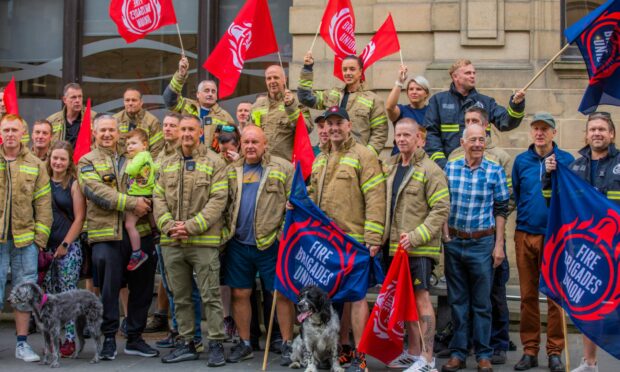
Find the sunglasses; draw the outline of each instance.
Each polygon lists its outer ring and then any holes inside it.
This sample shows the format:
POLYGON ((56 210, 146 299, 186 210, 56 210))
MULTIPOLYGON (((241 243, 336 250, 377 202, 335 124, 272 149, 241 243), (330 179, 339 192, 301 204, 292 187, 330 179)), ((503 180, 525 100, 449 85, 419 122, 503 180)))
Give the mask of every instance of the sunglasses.
POLYGON ((234 126, 226 125, 218 125, 216 129, 216 131, 221 132, 225 132, 230 133, 235 132, 236 128, 234 126))

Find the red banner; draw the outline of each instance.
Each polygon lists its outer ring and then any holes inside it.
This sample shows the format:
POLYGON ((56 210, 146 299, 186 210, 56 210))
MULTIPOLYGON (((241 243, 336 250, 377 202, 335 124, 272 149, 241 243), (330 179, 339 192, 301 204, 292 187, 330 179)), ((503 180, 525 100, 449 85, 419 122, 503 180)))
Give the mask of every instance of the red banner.
POLYGON ((74 151, 73 159, 75 164, 79 164, 78 163, 81 157, 91 151, 92 132, 91 131, 91 101, 88 97, 85 111, 83 116, 74 151))
POLYGON ((203 67, 219 78, 219 98, 224 98, 234 93, 238 81, 245 61, 251 59, 278 52, 278 47, 268 5, 266 0, 248 0, 239 12, 237 16, 203 65, 203 67))
POLYGON ((400 46, 397 33, 391 14, 389 14, 387 18, 364 49, 360 55, 364 63, 364 70, 365 70, 377 61, 400 50, 400 46))
POLYGON ((5 88, 4 92, 3 97, 5 108, 7 114, 19 114, 18 105, 17 92, 15 79, 13 76, 12 78, 5 88))
POLYGON ((177 23, 172 0, 111 0, 108 14, 117 26, 119 34, 125 39, 127 43, 131 43, 143 38, 148 34, 164 26, 177 23))
POLYGON ((321 36, 334 52, 336 56, 344 57, 356 54, 355 37, 355 18, 352 5, 350 0, 329 0, 323 15, 320 30, 321 36))
POLYGON ((314 160, 314 154, 306 125, 305 119, 302 112, 300 112, 297 123, 296 122, 294 144, 292 158, 293 164, 299 162, 304 180, 310 176, 312 169, 312 164, 314 160))
POLYGON ((403 349, 404 327, 406 321, 418 321, 418 315, 411 280, 408 257, 405 250, 399 247, 395 255, 364 331, 359 347, 360 351, 373 356, 387 364, 399 356, 403 349))

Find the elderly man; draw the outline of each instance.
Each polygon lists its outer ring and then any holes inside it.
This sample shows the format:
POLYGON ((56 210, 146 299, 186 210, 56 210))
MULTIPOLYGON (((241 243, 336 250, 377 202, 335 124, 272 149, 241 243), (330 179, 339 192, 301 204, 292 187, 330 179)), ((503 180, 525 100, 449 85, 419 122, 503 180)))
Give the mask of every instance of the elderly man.
MULTIPOLYGON (((234 363, 253 357, 253 351, 250 341, 250 329, 251 309, 250 298, 257 271, 265 285, 263 289, 272 292, 274 288, 275 273, 280 235, 283 224, 287 199, 292 185, 293 168, 290 162, 270 154, 267 150, 268 142, 265 134, 261 128, 249 125, 244 131, 241 140, 242 157, 228 167, 229 193, 230 201, 227 216, 232 238, 228 243, 226 252, 224 281, 232 290, 232 312, 241 341, 233 347, 226 361, 234 363)), ((281 348, 281 365, 289 366, 292 348, 294 313, 293 304, 281 295, 277 300, 277 315, 283 340, 281 348)))
POLYGON ((295 132, 295 126, 297 123, 300 111, 304 116, 308 132, 311 132, 313 127, 308 109, 299 103, 296 96, 292 92, 286 88, 286 78, 285 73, 281 66, 277 65, 271 65, 265 71, 265 81, 268 93, 266 96, 260 96, 252 106, 251 119, 253 124, 262 128, 267 138, 271 154, 285 159, 291 162, 292 156, 295 132))
MULTIPOLYGON (((329 142, 321 146, 321 152, 314 160, 309 196, 343 231, 369 248, 372 257, 379 252, 383 237, 386 214, 386 204, 385 179, 379 161, 374 152, 356 141, 352 134, 353 125, 346 110, 338 106, 333 106, 323 113, 329 132, 329 142)), ((350 313, 351 322, 356 349, 359 344, 369 313, 366 298, 350 304, 350 313)), ((348 371, 363 371, 366 367, 365 355, 355 350, 348 371)))
MULTIPOLYGON (((512 170, 513 188, 517 212, 515 238, 515 249, 521 295, 520 320, 520 335, 523 348, 523 356, 515 366, 514 370, 527 370, 538 366, 538 357, 541 329, 539 303, 539 279, 548 215, 548 209, 541 191, 541 176, 545 159, 554 153, 559 161, 567 167, 575 158, 569 153, 558 148, 553 140, 556 133, 556 122, 551 114, 539 111, 532 119, 530 133, 533 142, 526 151, 517 156, 512 170)), ((547 333, 547 342, 546 349, 550 372, 561 372, 565 369, 561 359, 561 354, 565 346, 563 329, 561 308, 552 301, 548 300, 547 333)))
POLYGON ((250 102, 244 101, 239 103, 236 109, 236 118, 238 125, 239 132, 242 133, 244 128, 252 122, 250 117, 252 108, 252 103, 250 102))
POLYGON ((172 292, 181 343, 169 354, 162 358, 162 362, 171 363, 197 359, 199 356, 194 343, 196 319, 192 299, 193 272, 196 273, 207 323, 209 344, 208 366, 213 367, 225 365, 224 352, 222 342, 225 337, 224 333, 222 304, 219 289, 219 248, 222 244, 226 234, 222 214, 226 206, 228 185, 224 161, 216 154, 200 144, 203 129, 198 118, 191 115, 185 115, 179 123, 180 133, 180 144, 175 153, 167 157, 162 161, 157 184, 154 191, 154 199, 155 207, 154 216, 162 233, 161 243, 167 278, 172 292))
MULTIPOLYGON (((44 164, 21 143, 24 130, 22 118, 13 114, 7 114, 0 121, 0 134, 4 142, 0 147, 0 192, 3 207, 0 227, 2 231, 0 238, 0 310, 4 303, 4 293, 9 267, 11 271, 11 281, 13 286, 26 282, 37 282, 37 274, 38 252, 46 247, 52 223, 51 200, 51 191, 48 174, 44 164)), ((15 357, 28 362, 35 362, 41 360, 27 342, 30 313, 17 308, 14 310, 17 340, 15 357)))
POLYGON ((417 372, 430 371, 435 368, 435 361, 433 357, 433 346, 435 330, 435 315, 429 293, 431 275, 435 264, 439 262, 442 228, 448 217, 450 206, 449 191, 444 173, 426 154, 424 148, 426 129, 411 118, 402 118, 395 124, 395 142, 401 154, 393 157, 387 172, 386 188, 387 192, 386 205, 391 206, 387 211, 384 238, 389 248, 389 256, 393 256, 400 243, 409 253, 409 262, 422 336, 414 322, 407 322, 408 348, 397 358, 389 364, 389 368, 408 368, 406 372, 417 372), (415 349, 421 335, 424 340, 425 350, 415 349))
POLYGON ((155 160, 164 145, 164 139, 160 122, 155 116, 143 108, 143 101, 141 92, 135 88, 127 88, 124 93, 123 98, 124 109, 114 115, 120 122, 120 133, 119 146, 124 150, 127 133, 137 128, 143 129, 148 134, 148 149, 155 160))
POLYGON ((147 317, 152 298, 156 262, 150 226, 145 217, 136 225, 141 234, 141 248, 150 258, 136 270, 130 272, 125 270, 132 251, 128 236, 124 228, 124 212, 129 211, 144 217, 150 210, 150 199, 126 195, 127 177, 124 171, 126 163, 125 157, 116 151, 120 135, 118 120, 110 115, 103 115, 95 119, 93 129, 96 145, 95 149, 81 158, 78 164, 79 180, 83 192, 87 200, 86 229, 92 248, 92 262, 98 277, 96 286, 100 288, 104 309, 102 331, 105 337, 103 347, 100 355, 103 360, 113 360, 116 356, 116 345, 115 336, 119 326, 119 292, 125 282, 129 290, 127 321, 127 329, 128 339, 124 350, 126 354, 148 357, 155 357, 160 353, 148 345, 141 336, 146 324, 147 317))
POLYGON ((489 121, 495 125, 500 131, 508 131, 518 126, 524 116, 525 100, 525 92, 520 90, 510 99, 508 108, 497 105, 494 99, 490 97, 477 92, 475 88, 476 82, 476 71, 471 61, 464 59, 459 59, 450 67, 449 72, 452 82, 449 90, 435 94, 431 97, 425 117, 424 124, 428 131, 427 142, 425 149, 432 160, 438 163, 441 167, 445 167, 447 157, 459 146, 459 139, 464 128, 464 114, 469 107, 477 106, 487 111, 489 116, 489 121))
POLYGON ((36 120, 33 125, 32 132, 32 151, 41 161, 46 162, 49 154, 48 154, 51 143, 52 137, 52 133, 53 129, 51 123, 44 119, 40 120, 36 120))
POLYGON ((198 85, 196 95, 196 100, 183 97, 181 94, 183 87, 188 77, 189 62, 186 57, 182 57, 179 62, 179 66, 172 79, 163 94, 164 103, 170 110, 184 114, 188 114, 196 116, 201 120, 201 125, 203 133, 200 141, 210 147, 212 146, 216 127, 224 125, 234 125, 234 121, 231 115, 217 104, 218 96, 218 88, 216 84, 213 80, 203 80, 198 85))
POLYGON ((466 153, 463 158, 448 162, 445 169, 449 184, 451 204, 449 221, 444 227, 445 257, 445 270, 448 288, 448 299, 452 312, 452 321, 455 328, 453 337, 450 343, 451 356, 448 362, 441 367, 443 372, 456 371, 465 367, 465 361, 469 352, 468 341, 471 332, 479 372, 492 372, 490 359, 494 350, 490 347, 491 319, 491 303, 490 299, 493 269, 499 266, 505 258, 504 247, 505 220, 508 214, 509 193, 505 173, 501 166, 487 160, 483 155, 487 138, 484 127, 472 124, 463 131, 461 143, 466 153))
MULTIPOLYGON (((73 146, 75 146, 81 125, 84 113, 83 94, 81 86, 76 83, 69 83, 64 87, 62 100, 63 104, 62 110, 49 116, 47 119, 52 125, 53 129, 53 135, 52 142, 59 140, 63 140, 68 142, 73 146)), ((91 124, 97 112, 91 111, 91 124)))

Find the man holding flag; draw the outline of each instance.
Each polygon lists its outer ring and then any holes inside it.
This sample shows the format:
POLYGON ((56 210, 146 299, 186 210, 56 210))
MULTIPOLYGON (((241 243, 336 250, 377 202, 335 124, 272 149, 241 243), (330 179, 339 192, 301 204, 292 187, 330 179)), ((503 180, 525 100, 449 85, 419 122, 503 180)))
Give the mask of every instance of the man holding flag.
POLYGON ((384 237, 387 241, 389 249, 389 256, 394 256, 399 245, 407 250, 422 336, 413 322, 407 322, 408 344, 409 350, 404 350, 400 356, 389 364, 389 368, 409 368, 407 372, 417 372, 430 371, 435 368, 433 353, 433 345, 435 330, 435 316, 429 293, 431 275, 435 264, 439 262, 442 226, 447 221, 450 208, 449 191, 444 173, 426 154, 423 148, 425 140, 426 129, 412 118, 402 118, 395 124, 395 138, 400 154, 393 157, 387 175, 386 185, 387 193, 386 204, 390 206, 386 219, 386 227, 384 237), (424 348, 420 353, 413 348, 420 336, 424 339, 424 348))
MULTIPOLYGON (((371 257, 379 252, 384 232, 386 204, 385 179, 375 152, 356 142, 352 134, 353 126, 345 109, 338 106, 332 106, 323 114, 329 131, 330 141, 321 147, 321 152, 317 157, 313 165, 309 195, 313 202, 346 233, 369 248, 371 257)), ((358 346, 369 315, 367 300, 363 298, 351 304, 351 320, 356 348, 358 346)), ((356 351, 348 371, 363 371, 366 367, 365 354, 356 351)))
MULTIPOLYGON (((51 115, 46 119, 52 124, 53 132, 52 143, 59 140, 63 140, 68 142, 75 148, 84 115, 85 108, 83 102, 83 92, 80 85, 76 83, 69 83, 64 88, 62 101, 64 106, 62 110, 51 115)), ((93 118, 98 114, 92 110, 90 116, 91 125, 92 127, 93 118)))
MULTIPOLYGON (((615 135, 615 126, 609 113, 603 112, 594 112, 588 116, 586 127, 586 139, 587 145, 579 151, 581 157, 572 162, 569 167, 577 176, 585 181, 607 197, 613 203, 620 205, 620 183, 617 182, 617 178, 620 173, 620 153, 614 145, 615 135)), ((585 333, 583 337, 584 351, 584 356, 579 367, 572 372, 598 372, 596 353, 596 345, 585 333)), ((543 180, 543 194, 547 197, 551 196, 551 184, 549 173, 557 170, 557 161, 554 153, 545 160, 547 175, 543 180)))

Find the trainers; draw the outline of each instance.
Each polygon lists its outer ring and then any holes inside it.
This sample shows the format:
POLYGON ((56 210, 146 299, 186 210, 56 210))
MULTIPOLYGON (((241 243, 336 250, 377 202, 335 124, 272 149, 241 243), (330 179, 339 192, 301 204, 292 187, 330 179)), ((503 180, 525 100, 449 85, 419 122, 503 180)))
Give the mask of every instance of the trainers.
POLYGON ((156 341, 155 345, 159 348, 173 348, 175 347, 177 343, 177 339, 179 335, 178 332, 174 331, 170 331, 167 336, 166 338, 156 341))
POLYGON ((580 365, 577 368, 572 370, 571 372, 597 372, 599 371, 598 367, 598 363, 595 363, 593 366, 588 364, 586 360, 582 357, 580 365))
POLYGON ((505 364, 507 359, 506 354, 506 352, 502 350, 494 350, 490 360, 492 365, 500 365, 505 364))
POLYGON ((388 368, 399 369, 403 369, 408 368, 418 361, 420 358, 420 356, 413 355, 408 353, 408 350, 403 350, 403 352, 396 358, 387 365, 388 368))
POLYGON ((365 372, 367 368, 367 362, 366 364, 365 354, 356 352, 355 351, 353 359, 351 361, 350 366, 345 370, 348 372, 365 372))
POLYGON ((349 366, 353 358, 353 351, 350 345, 339 345, 339 361, 340 365, 344 368, 349 366))
MULTIPOLYGON (((274 335, 270 344, 270 351, 272 351, 276 354, 281 354, 282 352, 283 339, 282 339, 281 335, 274 335)), ((257 340, 258 342, 258 337, 257 340)))
POLYGON ((430 363, 428 363, 424 357, 418 357, 416 361, 408 368, 403 372, 437 372, 437 369, 435 367, 435 361, 434 357, 430 363))
POLYGON ((159 356, 159 351, 153 348, 149 345, 148 345, 141 337, 131 341, 127 341, 125 346, 124 353, 128 355, 135 355, 145 357, 155 357, 159 356))
POLYGON ((207 363, 208 367, 215 367, 222 366, 226 364, 223 345, 221 341, 211 340, 209 342, 208 361, 207 363))
POLYGON ((101 351, 100 354, 100 359, 105 360, 114 360, 117 354, 116 347, 116 341, 114 337, 110 336, 111 337, 106 336, 104 340, 103 346, 101 351))
POLYGON ((226 338, 225 342, 231 342, 233 339, 235 335, 236 331, 236 326, 231 316, 229 316, 224 318, 224 325, 226 338))
POLYGON ((194 338, 194 346, 196 350, 196 352, 201 353, 205 350, 204 345, 202 341, 202 338, 194 338))
POLYGON ((150 318, 144 330, 144 334, 145 333, 167 332, 169 330, 168 323, 168 319, 167 314, 161 314, 155 313, 152 318, 150 318))
POLYGON ((76 349, 74 341, 65 340, 65 341, 60 347, 60 353, 61 357, 67 358, 71 357, 74 353, 76 349))
POLYGON ((15 353, 15 357, 22 360, 26 362, 36 362, 40 361, 39 355, 34 352, 30 345, 26 342, 18 342, 16 346, 15 353))
POLYGON ((292 341, 288 340, 282 342, 281 351, 281 356, 280 365, 283 366, 288 366, 292 363, 291 359, 292 349, 292 341))
POLYGON ((251 346, 245 344, 243 340, 240 340, 231 350, 230 355, 226 358, 226 362, 231 363, 237 363, 243 360, 249 359, 253 358, 253 351, 251 346))
POLYGON ((127 268, 128 271, 133 271, 139 268, 142 264, 148 260, 148 254, 144 253, 142 250, 132 251, 129 262, 126 268, 127 268))
POLYGON ((200 357, 195 348, 194 341, 179 343, 173 351, 161 358, 162 363, 174 363, 192 360, 196 360, 200 357))

